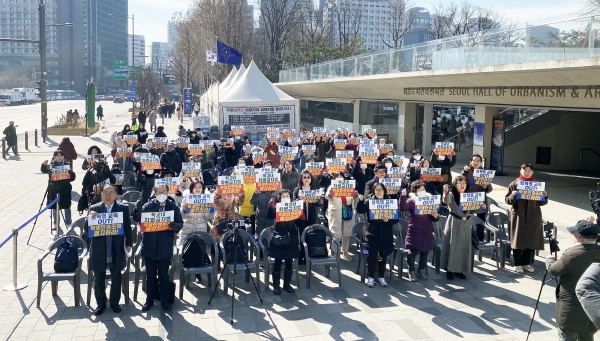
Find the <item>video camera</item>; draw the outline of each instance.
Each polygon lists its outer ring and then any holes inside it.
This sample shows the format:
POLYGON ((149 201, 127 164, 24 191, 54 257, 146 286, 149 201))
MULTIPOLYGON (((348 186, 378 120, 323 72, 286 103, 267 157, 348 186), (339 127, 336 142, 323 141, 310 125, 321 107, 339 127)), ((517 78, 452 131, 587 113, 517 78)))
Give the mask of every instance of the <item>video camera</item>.
POLYGON ((593 210, 597 217, 597 219, 600 219, 600 181, 598 184, 597 182, 598 190, 595 191, 590 189, 589 193, 590 203, 591 205, 593 210))
POLYGON ((546 221, 543 221, 543 228, 545 235, 545 236, 548 240, 548 243, 550 247, 550 252, 555 255, 560 249, 558 245, 560 243, 554 238, 553 234, 555 229, 554 223, 546 221))

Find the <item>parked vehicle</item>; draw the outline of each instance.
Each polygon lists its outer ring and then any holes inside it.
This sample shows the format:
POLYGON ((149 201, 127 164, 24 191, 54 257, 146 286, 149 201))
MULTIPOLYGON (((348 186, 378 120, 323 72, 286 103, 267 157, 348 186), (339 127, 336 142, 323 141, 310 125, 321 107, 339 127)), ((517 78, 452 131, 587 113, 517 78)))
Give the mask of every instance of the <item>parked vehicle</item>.
POLYGON ((122 103, 124 102, 123 97, 118 96, 114 98, 113 102, 116 103, 122 103))
POLYGON ((16 88, 12 90, 14 91, 12 92, 19 92, 21 96, 21 104, 31 104, 36 102, 36 98, 35 89, 33 88, 16 88))

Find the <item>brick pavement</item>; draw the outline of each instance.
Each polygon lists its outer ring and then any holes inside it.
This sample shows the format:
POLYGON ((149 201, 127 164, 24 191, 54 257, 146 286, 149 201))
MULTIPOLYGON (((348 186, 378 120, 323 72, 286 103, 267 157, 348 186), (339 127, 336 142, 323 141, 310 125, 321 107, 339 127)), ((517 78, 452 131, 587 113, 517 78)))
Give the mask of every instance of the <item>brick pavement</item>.
MULTIPOLYGON (((210 294, 204 279, 202 286, 191 284, 191 290, 184 290, 183 300, 176 299, 173 312, 164 314, 156 306, 148 313, 140 312, 145 296, 141 291, 137 301, 124 306, 120 315, 108 310, 99 317, 94 317, 87 306, 75 307, 72 285, 63 281, 59 284, 57 297, 52 297, 49 285, 43 288, 41 309, 35 307, 37 283, 36 260, 49 244, 49 213, 41 217, 33 233, 30 247, 25 244, 32 225, 25 227, 19 236, 18 280, 30 286, 19 292, 0 292, 0 337, 11 340, 186 340, 190 339, 209 340, 450 340, 524 340, 543 275, 542 257, 536 259, 536 271, 532 276, 515 274, 509 268, 497 270, 488 255, 481 263, 476 260, 474 273, 465 280, 447 281, 443 273, 435 274, 433 268, 429 268, 430 280, 414 283, 398 279, 395 272, 388 288, 367 288, 355 273, 356 261, 343 263, 343 285, 338 289, 334 270, 330 279, 325 278, 323 269, 317 267, 310 289, 305 288, 304 266, 301 267, 300 286, 295 293, 278 296, 262 291, 264 303, 260 302, 251 284, 244 282, 243 275, 238 275, 233 327, 229 324, 231 297, 220 291, 211 305, 207 304, 210 294)), ((39 164, 50 155, 55 146, 41 146, 30 153, 24 152, 19 160, 0 161, 3 176, 0 181, 7 194, 0 198, 0 213, 7 223, 0 230, 0 240, 9 235, 11 229, 18 226, 36 213, 45 190, 46 177, 39 173, 39 164)), ((554 283, 550 283, 543 291, 530 340, 557 340, 554 320, 554 283)), ((0 285, 11 283, 12 243, 0 248, 0 285)), ((77 137, 71 138, 81 155, 92 145, 108 139, 108 133, 99 133, 92 139, 77 137)), ((549 217, 570 221, 578 219, 583 211, 578 209, 571 215, 567 205, 553 201, 558 211, 548 213, 549 217)), ((74 184, 74 191, 79 192, 83 175, 80 159, 75 168, 78 177, 74 184)), ((563 250, 572 244, 561 225, 559 236, 563 250)), ((165 124, 167 133, 174 131, 178 123, 167 119, 165 124)), ((87 290, 87 270, 84 265, 82 291, 84 298, 87 290)), ((46 268, 53 265, 49 256, 46 268)), ((131 280, 129 293, 133 293, 133 284, 131 280)), ((504 195, 499 191, 493 195, 504 195)), ((79 216, 74 212, 74 220, 79 216)))

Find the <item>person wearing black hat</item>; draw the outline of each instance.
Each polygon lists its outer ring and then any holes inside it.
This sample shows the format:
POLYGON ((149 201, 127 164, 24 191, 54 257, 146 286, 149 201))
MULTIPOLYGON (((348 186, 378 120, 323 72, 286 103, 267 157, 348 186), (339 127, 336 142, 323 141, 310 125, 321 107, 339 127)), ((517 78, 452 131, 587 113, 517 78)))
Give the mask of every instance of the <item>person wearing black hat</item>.
POLYGON ((374 184, 379 182, 379 180, 387 177, 387 168, 382 164, 377 164, 374 171, 375 175, 374 178, 370 180, 365 184, 364 197, 368 200, 372 199, 371 196, 372 196, 371 189, 373 185, 374 184))
POLYGON ((560 276, 559 287, 557 288, 556 321, 558 328, 559 340, 593 340, 597 329, 583 309, 577 298, 575 290, 578 280, 592 263, 600 261, 600 247, 596 242, 599 235, 599 228, 597 224, 585 220, 581 220, 574 226, 566 228, 572 234, 575 245, 567 249, 558 261, 552 254, 546 257, 546 264, 548 272, 554 276, 560 276))

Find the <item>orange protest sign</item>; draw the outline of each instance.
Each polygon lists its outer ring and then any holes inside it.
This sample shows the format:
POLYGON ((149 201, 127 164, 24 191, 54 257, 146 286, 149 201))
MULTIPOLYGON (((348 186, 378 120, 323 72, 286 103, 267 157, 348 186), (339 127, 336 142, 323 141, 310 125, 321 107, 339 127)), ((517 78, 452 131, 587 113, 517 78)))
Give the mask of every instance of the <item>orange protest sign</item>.
POLYGON ((312 176, 318 176, 323 175, 324 162, 313 162, 311 163, 306 163, 305 169, 309 171, 312 176))
POLYGON ((236 194, 240 194, 243 190, 243 178, 240 174, 235 176, 218 176, 218 189, 221 195, 236 194))
POLYGON ((425 182, 436 182, 440 181, 441 172, 441 168, 422 168, 421 171, 420 179, 425 182))
POLYGON ((299 219, 302 214, 303 210, 303 201, 302 200, 286 203, 276 203, 276 222, 284 222, 291 221, 299 219))
POLYGON ((331 183, 331 188, 334 197, 351 197, 355 190, 356 184, 356 180, 333 180, 331 183))
POLYGON ((70 166, 66 165, 61 165, 63 166, 53 166, 51 170, 52 174, 51 172, 50 178, 52 182, 53 181, 67 180, 71 179, 71 176, 69 172, 70 170, 70 166))
POLYGON ((454 143, 452 142, 436 142, 435 151, 436 155, 446 155, 444 156, 452 155, 452 153, 454 149, 454 143))
POLYGON ((330 158, 326 159, 326 168, 328 173, 332 174, 342 172, 344 172, 346 168, 346 160, 344 159, 337 159, 339 158, 329 159, 330 158))
POLYGON ((257 189, 262 192, 270 192, 279 190, 281 186, 280 177, 280 173, 266 173, 260 172, 256 178, 257 182, 257 189))
POLYGON ((343 139, 334 139, 334 148, 337 150, 345 150, 346 146, 346 144, 347 140, 343 139))
POLYGON ((131 157, 133 154, 131 146, 126 148, 117 148, 116 158, 122 158, 131 157))

